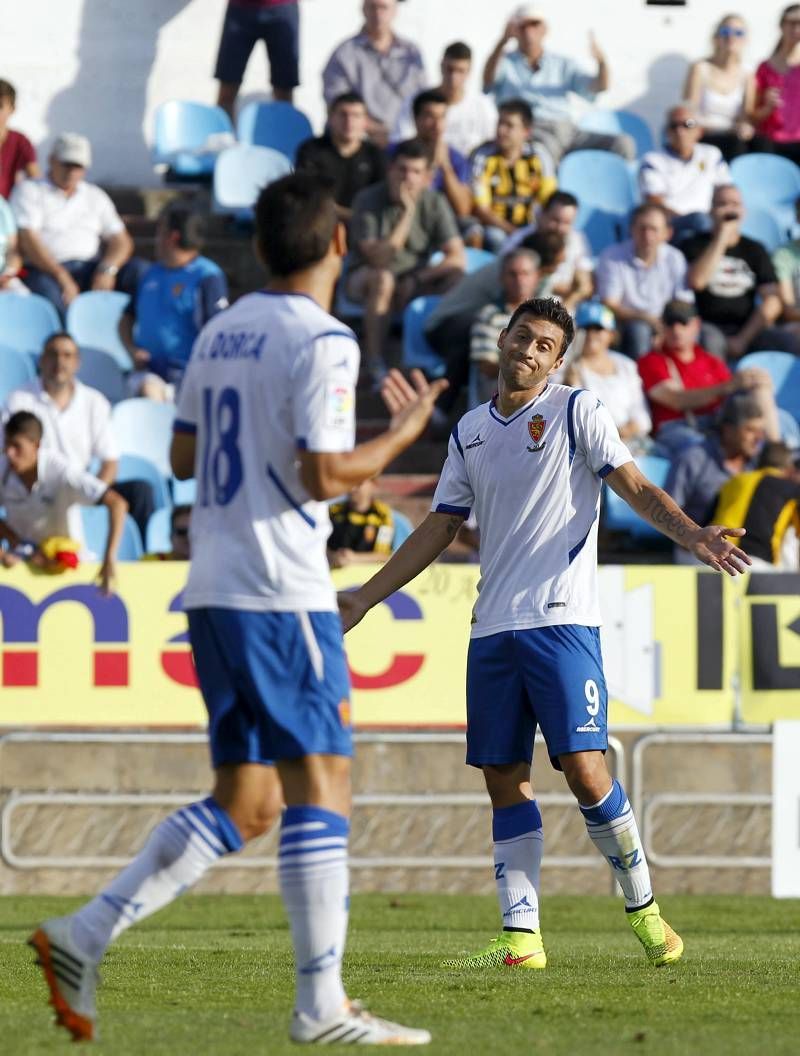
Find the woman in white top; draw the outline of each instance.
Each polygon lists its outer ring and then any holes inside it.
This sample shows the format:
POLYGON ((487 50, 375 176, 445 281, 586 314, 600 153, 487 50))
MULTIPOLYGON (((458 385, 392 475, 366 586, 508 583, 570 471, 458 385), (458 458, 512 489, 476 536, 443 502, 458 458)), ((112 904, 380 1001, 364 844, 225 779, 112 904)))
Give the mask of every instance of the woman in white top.
POLYGON ((712 56, 696 61, 689 68, 684 89, 684 99, 692 103, 705 130, 703 141, 719 147, 727 162, 749 150, 755 128, 746 120, 746 114, 751 111, 755 100, 755 83, 753 74, 744 68, 742 59, 747 39, 747 29, 744 20, 738 15, 730 14, 722 18, 715 28, 712 38, 712 56))
POLYGON ((574 320, 579 331, 577 340, 577 357, 571 360, 565 372, 565 383, 588 390, 596 395, 608 409, 624 442, 636 454, 644 454, 650 445, 651 421, 636 364, 629 357, 608 350, 616 331, 615 317, 609 308, 596 301, 586 301, 578 309, 574 320))

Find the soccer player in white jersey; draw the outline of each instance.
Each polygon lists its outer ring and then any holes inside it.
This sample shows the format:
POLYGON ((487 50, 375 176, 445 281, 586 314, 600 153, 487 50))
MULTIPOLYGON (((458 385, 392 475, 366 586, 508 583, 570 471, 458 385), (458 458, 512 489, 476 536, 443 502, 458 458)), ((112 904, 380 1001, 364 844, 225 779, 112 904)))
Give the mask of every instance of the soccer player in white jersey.
POLYGON ((212 796, 174 812, 157 826, 139 855, 101 894, 72 915, 44 922, 33 936, 59 1022, 78 1039, 94 1036, 96 967, 109 943, 130 925, 161 908, 199 880, 212 864, 268 829, 284 802, 278 863, 280 888, 290 921, 296 961, 297 998, 289 1032, 295 1042, 424 1045, 431 1035, 374 1017, 347 1000, 340 976, 347 927, 351 736, 348 675, 340 619, 325 555, 330 525, 326 501, 377 474, 423 432, 444 382, 428 385, 417 371, 413 387, 395 370, 384 383, 384 396, 392 415, 388 431, 354 448, 354 401, 360 351, 352 331, 327 313, 347 246, 332 195, 309 176, 296 173, 264 189, 256 206, 256 245, 271 277, 268 289, 248 295, 209 322, 198 337, 179 395, 171 462, 179 479, 197 477, 198 493, 191 524, 192 561, 184 599, 199 682, 209 714, 209 735, 216 780, 212 796))
POLYGON ((481 531, 479 595, 474 607, 467 665, 467 763, 482 768, 493 809, 494 868, 504 930, 476 955, 444 962, 449 968, 546 967, 546 957, 539 928, 538 894, 543 842, 542 823, 530 780, 535 729, 540 726, 552 764, 562 770, 584 817, 590 837, 610 863, 623 891, 628 919, 653 965, 667 964, 681 957, 683 942, 662 919, 651 888, 647 862, 630 805, 621 784, 611 777, 605 763, 607 694, 601 659, 596 574, 596 532, 603 479, 638 513, 709 566, 736 575, 750 562, 744 553, 725 539, 744 532, 717 526, 700 528, 638 470, 605 408, 591 393, 551 383, 548 377, 558 368, 575 332, 570 315, 555 299, 534 299, 519 306, 498 338, 500 357, 499 393, 493 400, 466 413, 452 433, 447 458, 428 517, 376 575, 355 592, 339 595, 345 630, 355 625, 367 611, 419 574, 447 547, 473 508, 481 531))

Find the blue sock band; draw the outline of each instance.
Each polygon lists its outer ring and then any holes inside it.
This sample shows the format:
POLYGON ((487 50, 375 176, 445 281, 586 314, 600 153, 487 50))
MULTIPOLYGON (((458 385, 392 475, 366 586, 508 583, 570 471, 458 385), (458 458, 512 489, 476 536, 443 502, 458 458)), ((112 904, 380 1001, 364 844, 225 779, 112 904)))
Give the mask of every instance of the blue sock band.
POLYGON ((333 853, 339 851, 346 859, 349 822, 347 818, 339 814, 314 806, 291 806, 284 811, 281 829, 279 852, 279 861, 280 865, 299 864, 301 859, 306 860, 320 854, 327 859, 338 856, 333 853))
POLYGON ((542 828, 542 818, 535 799, 508 807, 493 809, 492 835, 495 842, 514 838, 529 832, 542 828))
POLYGON ((228 852, 237 852, 244 846, 244 842, 235 823, 227 812, 213 797, 209 796, 202 802, 202 806, 211 812, 216 822, 218 835, 228 852))
POLYGON ((619 782, 615 780, 609 793, 600 804, 587 807, 581 805, 580 809, 588 823, 597 825, 606 824, 624 814, 630 807, 626 808, 627 798, 625 791, 619 782))

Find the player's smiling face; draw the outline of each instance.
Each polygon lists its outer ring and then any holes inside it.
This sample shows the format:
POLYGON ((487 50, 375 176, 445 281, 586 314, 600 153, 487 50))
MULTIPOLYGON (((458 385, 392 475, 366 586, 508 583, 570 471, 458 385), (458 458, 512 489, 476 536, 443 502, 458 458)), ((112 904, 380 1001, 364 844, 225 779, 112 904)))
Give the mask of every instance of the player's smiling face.
POLYGON ((551 373, 561 365, 564 335, 560 327, 549 321, 525 314, 519 316, 510 329, 503 330, 498 339, 500 376, 505 390, 509 392, 532 389, 544 382, 551 373))

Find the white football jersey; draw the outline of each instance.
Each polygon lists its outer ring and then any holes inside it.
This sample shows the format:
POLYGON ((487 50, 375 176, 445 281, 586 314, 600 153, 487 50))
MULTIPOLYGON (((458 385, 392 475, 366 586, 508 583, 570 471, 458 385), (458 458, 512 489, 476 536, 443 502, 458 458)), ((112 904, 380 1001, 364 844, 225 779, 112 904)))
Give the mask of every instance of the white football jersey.
POLYGON ((353 448, 355 429, 355 393, 360 350, 353 332, 303 294, 283 294, 261 291, 243 297, 229 309, 214 317, 199 334, 179 393, 175 430, 196 433, 197 497, 191 520, 192 559, 184 601, 185 608, 217 607, 258 611, 334 611, 337 604, 326 557, 326 541, 331 530, 327 504, 310 498, 299 477, 298 449, 333 453, 353 448))
POLYGON ((433 499, 432 510, 466 516, 474 510, 480 530, 480 577, 470 636, 483 637, 503 631, 559 624, 601 625, 596 578, 596 540, 602 478, 632 459, 604 405, 590 392, 549 383, 540 395, 507 419, 498 414, 494 400, 467 413, 452 432, 446 461, 433 499))

